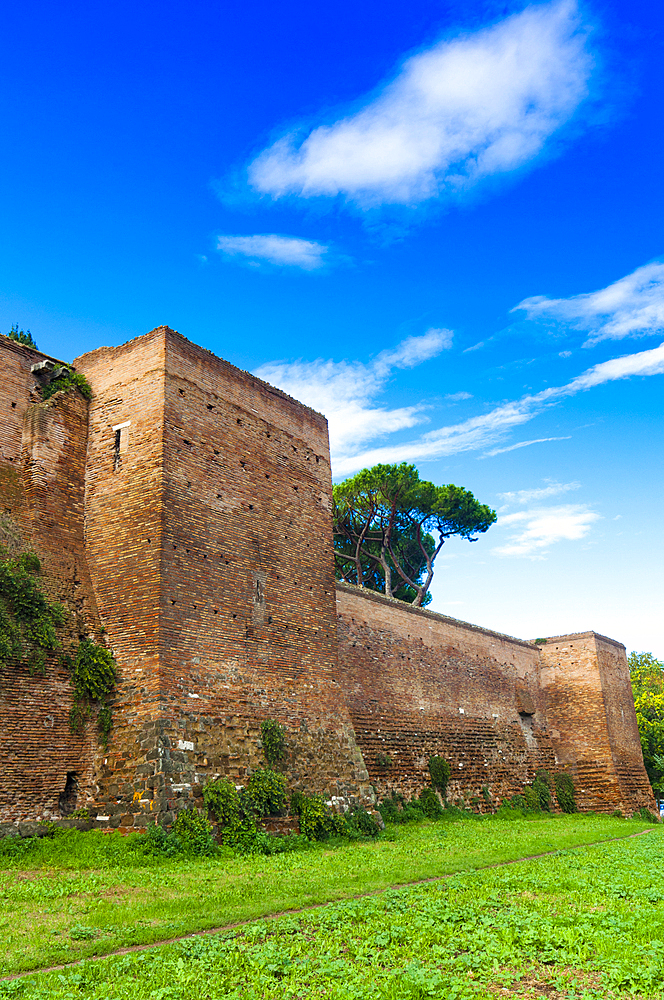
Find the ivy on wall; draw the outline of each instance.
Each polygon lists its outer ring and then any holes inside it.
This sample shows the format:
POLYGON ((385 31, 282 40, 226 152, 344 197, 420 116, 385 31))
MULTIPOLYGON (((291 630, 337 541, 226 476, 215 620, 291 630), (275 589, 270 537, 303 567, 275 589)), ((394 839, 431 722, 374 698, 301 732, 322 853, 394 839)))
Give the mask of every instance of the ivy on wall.
MULTIPOLYGON (((14 558, 0 545, 0 665, 20 664, 25 663, 32 675, 45 675, 47 655, 62 647, 56 631, 66 624, 67 611, 61 604, 49 601, 38 582, 42 564, 34 552, 25 552, 14 558)), ((112 654, 103 646, 85 636, 71 651, 60 653, 60 665, 69 669, 74 696, 69 718, 70 728, 73 732, 81 731, 90 716, 93 702, 99 703, 98 721, 101 742, 106 747, 112 724, 112 716, 108 698, 116 682, 116 669, 112 654)))

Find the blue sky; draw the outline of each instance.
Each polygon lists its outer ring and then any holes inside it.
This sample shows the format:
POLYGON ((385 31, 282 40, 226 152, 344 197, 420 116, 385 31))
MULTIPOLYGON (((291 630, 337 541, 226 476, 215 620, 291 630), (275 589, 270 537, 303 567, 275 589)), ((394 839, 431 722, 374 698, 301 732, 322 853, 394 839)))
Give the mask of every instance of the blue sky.
POLYGON ((337 478, 377 461, 415 461, 424 478, 463 485, 499 510, 499 522, 475 544, 447 542, 433 585, 434 609, 525 638, 593 629, 664 658, 662 562, 664 311, 662 18, 656 4, 439 2, 285 3, 223 3, 82 5, 6 4, 2 17, 5 62, 2 83, 0 332, 15 322, 31 330, 42 350, 67 359, 103 344, 118 344, 164 322, 244 369, 252 370, 328 414, 337 478))

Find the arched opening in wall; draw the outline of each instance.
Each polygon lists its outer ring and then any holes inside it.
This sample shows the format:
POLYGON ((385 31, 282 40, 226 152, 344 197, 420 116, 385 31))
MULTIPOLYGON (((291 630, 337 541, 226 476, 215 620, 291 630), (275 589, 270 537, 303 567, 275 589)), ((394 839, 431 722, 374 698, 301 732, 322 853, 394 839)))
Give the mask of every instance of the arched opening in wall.
POLYGON ((74 812, 77 806, 78 795, 79 789, 78 776, 76 772, 67 772, 65 782, 64 791, 59 795, 58 804, 60 813, 63 817, 74 812))

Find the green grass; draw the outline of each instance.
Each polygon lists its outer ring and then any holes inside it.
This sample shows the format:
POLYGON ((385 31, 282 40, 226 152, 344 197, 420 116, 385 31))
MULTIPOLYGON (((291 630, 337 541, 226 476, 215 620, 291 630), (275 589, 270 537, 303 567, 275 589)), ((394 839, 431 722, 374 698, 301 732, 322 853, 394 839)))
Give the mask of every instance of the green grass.
POLYGON ((525 820, 498 820, 424 823, 390 828, 377 840, 353 842, 339 845, 314 844, 307 850, 270 856, 237 857, 226 851, 216 858, 184 859, 147 858, 136 848, 137 840, 113 834, 68 832, 65 836, 7 847, 15 853, 0 855, 0 925, 3 973, 41 968, 115 950, 127 945, 154 942, 200 930, 357 895, 401 884, 627 834, 647 828, 643 822, 598 816, 541 816, 525 820))

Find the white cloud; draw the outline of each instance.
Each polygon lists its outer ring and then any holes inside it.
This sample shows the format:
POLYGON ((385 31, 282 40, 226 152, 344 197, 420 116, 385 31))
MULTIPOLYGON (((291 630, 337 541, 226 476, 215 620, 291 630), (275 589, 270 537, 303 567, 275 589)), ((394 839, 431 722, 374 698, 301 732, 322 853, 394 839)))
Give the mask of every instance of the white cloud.
POLYGON ((278 197, 292 193, 301 197, 344 195, 364 208, 383 203, 416 204, 433 197, 455 195, 488 177, 521 168, 541 153, 549 137, 570 119, 586 95, 592 64, 575 0, 559 0, 553 3, 531 6, 493 26, 440 43, 406 60, 394 80, 364 102, 362 109, 329 125, 319 125, 300 143, 294 133, 284 136, 261 154, 249 167, 249 182, 257 191, 278 197))
POLYGON ((452 344, 452 331, 432 328, 423 335, 406 338, 394 349, 383 351, 370 363, 326 360, 267 363, 256 370, 255 374, 326 415, 329 422, 330 446, 336 461, 348 459, 369 441, 414 426, 423 420, 424 404, 390 409, 375 405, 376 398, 383 392, 393 370, 414 367, 434 357, 452 344))
POLYGON ((216 248, 231 256, 241 256, 254 261, 263 260, 275 265, 298 267, 305 270, 312 270, 322 267, 325 262, 324 257, 328 252, 328 247, 316 242, 293 237, 287 237, 274 234, 242 236, 219 235, 216 248))
POLYGON ((472 394, 464 391, 461 391, 453 394, 448 394, 443 397, 446 402, 453 403, 473 398, 472 394))
MULTIPOLYGON (((567 384, 559 387, 551 387, 537 394, 525 396, 518 400, 502 404, 485 414, 470 418, 460 423, 446 426, 425 433, 414 440, 363 450, 359 447, 332 455, 335 476, 348 475, 364 467, 383 462, 430 460, 462 452, 486 448, 503 438, 512 429, 528 422, 544 410, 566 397, 608 382, 636 375, 646 376, 664 373, 664 342, 658 348, 610 360, 594 366, 567 384)), ((328 414, 332 431, 334 418, 328 414)), ((411 423, 402 426, 411 426, 419 420, 414 418, 411 423)), ((362 443, 373 439, 364 435, 362 443)))
POLYGON ((511 530, 511 537, 507 543, 494 549, 494 553, 501 556, 512 556, 542 559, 551 545, 564 540, 575 541, 584 538, 590 530, 593 523, 600 519, 600 515, 583 505, 565 505, 556 507, 536 508, 499 517, 498 526, 511 530))
POLYGON ((506 492, 497 495, 508 505, 515 503, 523 505, 536 501, 540 501, 549 497, 574 490, 579 489, 581 484, 577 481, 563 484, 556 482, 549 482, 547 486, 532 489, 506 492))
POLYGON ((524 310, 530 319, 548 318, 570 324, 575 328, 590 331, 590 336, 584 346, 591 346, 603 340, 643 336, 660 332, 664 329, 664 263, 656 262, 641 267, 605 288, 595 292, 582 294, 563 299, 552 299, 542 296, 527 298, 511 311, 524 310))
POLYGON ((497 455, 515 450, 535 444, 563 440, 569 440, 571 436, 564 436, 560 437, 550 437, 530 440, 517 443, 509 446, 493 449, 485 453, 481 458, 489 457, 493 457, 497 455))

